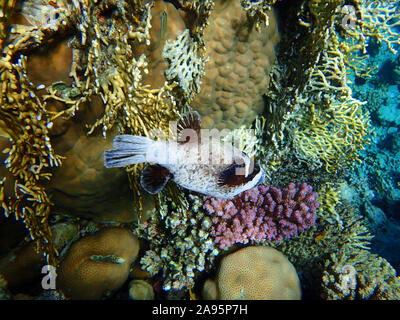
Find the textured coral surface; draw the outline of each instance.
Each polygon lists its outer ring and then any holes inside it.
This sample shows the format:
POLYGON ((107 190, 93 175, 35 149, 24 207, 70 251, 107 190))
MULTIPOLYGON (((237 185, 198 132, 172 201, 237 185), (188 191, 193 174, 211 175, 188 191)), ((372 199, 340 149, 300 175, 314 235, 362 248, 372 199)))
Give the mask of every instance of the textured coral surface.
POLYGON ((314 225, 316 217, 314 213, 320 204, 316 201, 318 194, 312 191, 312 187, 304 183, 299 183, 297 190, 294 183, 290 183, 288 187, 282 190, 275 187, 261 185, 255 187, 240 194, 232 200, 205 197, 204 209, 212 216, 213 225, 211 232, 215 237, 215 242, 222 248, 228 247, 236 243, 246 243, 250 240, 261 241, 281 240, 298 234, 298 232, 314 225))
MULTIPOLYGON (((275 19, 271 13, 268 27, 263 26, 259 32, 248 24, 246 14, 240 6, 238 1, 216 1, 216 6, 212 13, 204 35, 206 50, 205 54, 209 59, 205 67, 205 75, 201 80, 202 82, 200 92, 191 103, 191 106, 201 114, 203 127, 208 128, 215 127, 219 129, 228 128, 237 128, 244 124, 250 124, 263 109, 264 105, 262 95, 267 91, 269 80, 269 71, 275 59, 274 47, 279 40, 279 36, 275 19)), ((168 32, 164 37, 168 40, 175 40, 177 33, 182 32, 185 26, 181 18, 177 15, 176 10, 172 5, 157 4, 153 11, 153 27, 151 31, 152 39, 160 40, 160 33, 161 11, 166 10, 168 17, 168 32)), ((151 83, 155 86, 161 85, 164 80, 163 72, 167 65, 160 60, 161 48, 157 40, 156 45, 151 47, 149 66, 153 72, 146 78, 146 82, 151 83)))
POLYGON ((275 59, 274 48, 278 40, 277 26, 274 17, 270 14, 269 27, 264 27, 258 32, 245 23, 246 15, 240 7, 237 1, 228 1, 223 4, 217 4, 213 13, 210 18, 210 24, 206 30, 205 37, 207 53, 210 59, 206 65, 205 71, 206 73, 202 80, 201 92, 191 104, 202 115, 204 127, 215 127, 219 129, 228 128, 237 128, 243 124, 250 124, 263 109, 264 105, 262 95, 267 91, 269 80, 269 71, 275 59))
POLYGON ((260 247, 246 247, 223 258, 217 277, 217 297, 213 298, 228 300, 296 300, 300 299, 301 295, 300 283, 295 268, 283 254, 274 248, 258 246, 260 247))
POLYGON ((129 273, 130 267, 136 258, 139 250, 139 243, 136 237, 132 235, 130 231, 120 228, 110 228, 86 237, 73 244, 69 250, 58 271, 58 283, 60 288, 69 298, 76 299, 99 299, 104 295, 117 289, 126 281, 129 273), (111 256, 122 258, 124 262, 101 261, 99 257, 107 258, 111 256))

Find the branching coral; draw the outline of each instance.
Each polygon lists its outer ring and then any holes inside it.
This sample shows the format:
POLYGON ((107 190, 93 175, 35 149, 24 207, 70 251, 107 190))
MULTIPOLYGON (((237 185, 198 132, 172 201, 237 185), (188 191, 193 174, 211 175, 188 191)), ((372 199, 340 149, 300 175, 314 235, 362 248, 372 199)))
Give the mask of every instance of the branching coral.
POLYGON ((365 103, 354 98, 348 83, 347 66, 350 55, 343 47, 343 42, 337 33, 344 28, 340 26, 343 20, 342 1, 316 1, 300 1, 298 8, 294 6, 287 16, 282 16, 283 19, 298 19, 298 23, 283 27, 288 39, 283 39, 279 57, 279 64, 273 67, 270 77, 272 82, 266 97, 267 107, 266 114, 268 121, 263 122, 265 132, 262 139, 267 146, 260 150, 263 157, 263 168, 274 169, 274 162, 289 158, 295 159, 312 170, 320 169, 325 172, 338 172, 347 166, 352 166, 354 161, 359 161, 358 154, 369 141, 368 136, 371 132, 368 113, 362 108, 365 103), (294 36, 298 39, 293 45, 289 38, 294 36))
POLYGON ((212 217, 213 226, 210 233, 215 237, 215 242, 221 248, 229 247, 235 243, 247 243, 251 241, 261 242, 278 241, 285 239, 298 234, 298 232, 308 228, 315 223, 315 212, 319 205, 316 199, 319 195, 312 191, 312 187, 304 183, 298 183, 298 190, 293 182, 288 187, 282 190, 274 187, 261 185, 240 194, 232 200, 226 199, 220 199, 205 197, 205 201, 203 207, 212 217))
POLYGON ((256 1, 244 0, 240 0, 240 3, 244 10, 246 10, 249 16, 256 19, 256 27, 259 31, 260 28, 259 23, 262 22, 266 25, 268 26, 269 25, 269 21, 268 12, 272 11, 272 6, 279 0, 260 0, 256 1))
POLYGON ((393 0, 386 1, 380 0, 352 0, 354 13, 350 11, 346 13, 351 16, 347 17, 351 22, 346 29, 346 33, 352 37, 356 42, 350 47, 346 46, 348 50, 361 49, 364 54, 367 50, 367 45, 369 38, 373 38, 380 42, 384 42, 393 54, 397 54, 396 45, 400 45, 400 34, 397 29, 400 24, 400 13, 397 2, 393 0))
POLYGON ((167 291, 172 289, 177 290, 191 288, 194 284, 194 280, 197 272, 205 270, 211 263, 219 252, 214 248, 214 244, 209 234, 211 226, 211 220, 199 209, 201 206, 201 201, 198 197, 190 195, 188 198, 190 209, 188 207, 184 210, 175 206, 171 201, 168 201, 169 207, 162 208, 160 217, 155 212, 149 221, 142 223, 137 230, 139 237, 150 240, 150 247, 142 258, 141 261, 142 268, 147 270, 152 277, 160 272, 164 276, 163 289, 167 291))
POLYGON ((312 163, 324 162, 326 170, 329 172, 344 164, 342 160, 351 165, 354 160, 358 160, 357 152, 363 149, 363 145, 370 141, 367 137, 369 124, 368 114, 362 111, 362 105, 366 103, 353 99, 351 90, 347 83, 346 67, 344 61, 344 55, 339 48, 337 35, 331 34, 326 52, 322 53, 318 62, 310 74, 310 79, 298 100, 301 107, 308 107, 303 116, 300 129, 294 133, 294 145, 306 159, 312 163))
MULTIPOLYGON (((0 62, 2 83, 1 100, 2 131, 11 138, 12 146, 10 150, 7 165, 16 178, 15 199, 7 204, 2 201, 2 207, 14 213, 25 221, 30 229, 32 238, 39 239, 38 245, 54 263, 54 254, 52 248, 50 230, 46 223, 51 204, 43 184, 51 175, 46 168, 60 164, 61 157, 54 155, 48 132, 58 118, 70 119, 94 95, 100 95, 106 105, 103 116, 91 126, 88 133, 92 134, 97 127, 102 126, 104 136, 115 124, 121 132, 142 135, 148 135, 153 128, 167 133, 169 121, 178 117, 177 108, 172 90, 175 85, 166 84, 160 88, 154 89, 142 84, 142 73, 147 72, 147 64, 145 55, 135 56, 133 47, 139 43, 149 44, 149 31, 151 27, 150 2, 138 1, 110 1, 95 2, 81 1, 49 3, 45 1, 38 0, 24 4, 21 12, 31 25, 13 25, 0 62), (48 94, 41 97, 36 91, 43 89, 43 85, 34 88, 26 75, 26 58, 34 49, 44 47, 57 38, 72 35, 70 45, 73 49, 73 61, 70 74, 74 82, 70 85, 58 82, 47 87, 48 94), (56 111, 47 110, 47 106, 55 100, 64 104, 65 109, 56 111)), ((137 178, 138 167, 128 168, 134 195, 141 200, 137 178)), ((134 201, 140 207, 142 201, 134 201)))
POLYGON ((341 197, 341 193, 339 189, 332 183, 327 183, 321 187, 319 191, 319 199, 320 205, 318 213, 319 216, 323 217, 324 220, 329 221, 329 219, 333 225, 338 224, 338 226, 341 230, 343 227, 343 223, 340 219, 340 217, 336 209, 336 208, 340 202, 341 197))
POLYGON ((55 154, 50 142, 48 131, 52 124, 46 111, 35 93, 36 89, 30 83, 25 72, 26 58, 20 57, 17 63, 11 63, 12 56, 8 55, 0 61, 1 90, 0 95, 1 104, 0 115, 5 126, 1 128, 10 138, 12 145, 10 149, 2 151, 7 153, 6 166, 15 178, 14 189, 15 195, 5 200, 7 204, 1 203, 6 215, 14 214, 17 219, 22 218, 29 229, 31 238, 38 241, 37 246, 46 256, 51 263, 55 263, 54 257, 55 249, 52 242, 51 232, 48 222, 51 203, 46 193, 44 183, 50 179, 51 175, 48 169, 53 166, 60 166, 61 158, 55 154))
MULTIPOLYGON (((302 283, 302 287, 306 290, 308 295, 315 298, 321 296, 320 286, 323 275, 326 270, 325 264, 334 264, 332 257, 343 255, 348 261, 356 259, 364 259, 360 257, 357 257, 359 253, 364 255, 369 253, 370 242, 373 237, 369 232, 362 217, 351 207, 338 204, 334 207, 336 212, 334 219, 332 214, 327 214, 325 207, 317 213, 317 223, 315 227, 304 231, 298 236, 280 243, 270 243, 270 245, 276 248, 284 253, 294 265, 299 272, 303 272, 302 283)), ((380 271, 376 268, 371 270, 371 275, 378 276, 380 271)), ((320 201, 324 203, 325 199, 320 201)))
POLYGON ((332 33, 325 52, 321 53, 316 64, 310 74, 310 80, 306 83, 303 91, 296 95, 295 108, 291 113, 297 117, 289 116, 290 120, 285 123, 293 138, 293 146, 298 152, 297 156, 307 162, 307 166, 314 167, 319 167, 323 165, 327 172, 335 171, 345 164, 351 165, 355 161, 359 161, 357 154, 369 140, 369 115, 361 108, 365 103, 353 98, 351 90, 347 83, 346 67, 344 61, 344 55, 338 48, 338 36, 332 33))
POLYGON ((397 29, 400 24, 400 16, 396 1, 374 1, 368 0, 364 1, 354 0, 339 9, 342 19, 338 19, 336 23, 337 32, 341 35, 341 40, 339 46, 344 55, 344 61, 348 67, 352 69, 356 76, 362 78, 369 78, 375 73, 378 68, 369 64, 367 60, 370 52, 367 47, 373 43, 385 43, 390 51, 394 54, 398 53, 396 48, 400 43, 400 34, 397 29))
POLYGON ((357 249, 350 252, 343 250, 333 255, 325 262, 322 280, 321 294, 322 298, 330 300, 387 300, 400 299, 400 277, 396 277, 396 272, 390 264, 383 258, 362 249, 357 249))
POLYGON ((363 114, 361 107, 362 103, 350 97, 342 102, 338 101, 332 102, 326 110, 316 110, 313 104, 310 105, 309 113, 303 119, 302 126, 294 135, 294 143, 301 156, 311 163, 315 163, 318 166, 321 160, 324 164, 328 172, 335 171, 342 165, 346 163, 351 166, 354 160, 360 162, 357 154, 359 150, 364 149, 364 144, 369 142, 368 133, 369 122, 368 115, 363 114))

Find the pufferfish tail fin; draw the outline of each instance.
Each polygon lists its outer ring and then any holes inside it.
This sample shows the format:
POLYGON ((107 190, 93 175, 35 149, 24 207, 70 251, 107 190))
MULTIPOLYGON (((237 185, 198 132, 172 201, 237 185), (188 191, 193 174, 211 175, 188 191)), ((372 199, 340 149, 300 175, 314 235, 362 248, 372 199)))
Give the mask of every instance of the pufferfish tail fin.
POLYGON ((114 149, 108 150, 103 153, 104 165, 107 168, 123 167, 134 164, 146 162, 146 154, 149 148, 153 143, 154 141, 146 137, 141 136, 137 136, 125 134, 126 135, 118 135, 114 137, 112 145, 114 149))

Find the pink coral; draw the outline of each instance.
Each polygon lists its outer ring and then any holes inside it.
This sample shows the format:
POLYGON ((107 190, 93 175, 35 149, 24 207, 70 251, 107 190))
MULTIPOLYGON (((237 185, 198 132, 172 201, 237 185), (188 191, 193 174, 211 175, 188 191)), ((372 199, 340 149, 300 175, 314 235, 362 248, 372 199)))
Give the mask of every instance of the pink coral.
POLYGON ((311 186, 304 183, 299 183, 296 190, 295 183, 290 183, 288 187, 282 190, 276 187, 260 185, 241 193, 233 199, 221 199, 209 197, 204 197, 205 201, 203 207, 212 217, 213 226, 211 232, 220 248, 228 247, 236 243, 248 243, 250 239, 258 242, 271 241, 273 240, 278 241, 298 234, 298 232, 314 225, 316 219, 315 212, 319 206, 317 200, 318 194, 314 192, 311 186))

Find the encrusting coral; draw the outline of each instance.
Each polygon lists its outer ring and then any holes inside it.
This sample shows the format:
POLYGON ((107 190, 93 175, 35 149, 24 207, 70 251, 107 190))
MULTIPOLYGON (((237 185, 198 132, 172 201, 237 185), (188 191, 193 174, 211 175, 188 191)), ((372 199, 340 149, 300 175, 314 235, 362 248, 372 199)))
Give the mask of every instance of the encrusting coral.
POLYGON ((57 281, 59 287, 68 298, 75 299, 98 299, 111 294, 116 290, 127 280, 131 265, 135 260, 139 251, 139 243, 137 239, 128 229, 118 228, 109 228, 83 238, 74 243, 69 249, 57 272, 58 274, 57 281))
POLYGON ((204 37, 207 45, 207 55, 209 59, 205 67, 205 75, 202 80, 201 93, 193 100, 192 107, 201 114, 204 127, 221 129, 225 128, 234 129, 244 124, 249 126, 264 109, 264 102, 262 96, 267 90, 269 83, 269 73, 275 58, 274 47, 278 44, 279 36, 273 11, 264 11, 264 15, 268 15, 268 27, 264 23, 257 32, 251 25, 251 21, 236 0, 224 2, 217 2, 204 37))
MULTIPOLYGON (((268 20, 268 26, 261 22, 258 32, 254 26, 254 17, 248 15, 250 8, 241 6, 238 1, 221 1, 217 0, 208 20, 208 24, 204 29, 204 53, 200 61, 207 59, 204 70, 205 74, 201 79, 200 91, 189 105, 201 114, 203 127, 208 128, 214 127, 219 129, 226 128, 232 129, 251 124, 258 114, 262 112, 264 106, 262 95, 267 91, 270 68, 275 58, 274 49, 279 40, 276 18, 269 6, 264 6, 262 15, 268 20)), ((157 43, 160 38, 161 11, 165 11, 168 17, 167 30, 171 33, 183 34, 185 28, 190 28, 190 24, 183 14, 177 16, 176 9, 172 6, 162 5, 160 1, 154 8, 154 16, 159 18, 153 20, 153 27, 151 31, 151 39, 157 43)), ((150 46, 148 50, 149 66, 153 72, 144 76, 144 82, 157 86, 163 83, 163 73, 168 68, 162 63, 160 55, 156 52, 162 50, 157 46, 150 46)), ((256 16, 260 15, 261 9, 257 8, 257 12, 256 16)), ((185 58, 195 59, 193 54, 185 58)))
POLYGON ((222 260, 216 276, 216 283, 213 284, 212 280, 208 280, 203 289, 203 298, 208 299, 237 300, 299 300, 301 296, 300 282, 298 276, 294 267, 284 255, 274 248, 261 246, 257 247, 250 246, 239 250, 224 257, 222 260))
POLYGON ((221 248, 229 247, 236 243, 247 243, 250 241, 263 242, 278 241, 296 235, 301 231, 314 225, 316 217, 314 213, 320 205, 316 200, 318 194, 312 191, 312 187, 304 183, 298 183, 297 188, 293 182, 288 187, 282 190, 272 186, 268 186, 260 185, 241 193, 233 199, 221 199, 204 197, 204 203, 203 207, 212 217, 213 225, 211 229, 211 235, 215 238, 215 242, 221 248))

